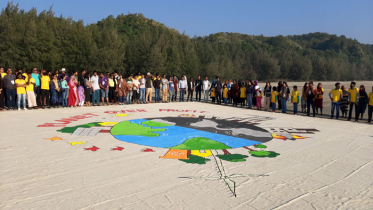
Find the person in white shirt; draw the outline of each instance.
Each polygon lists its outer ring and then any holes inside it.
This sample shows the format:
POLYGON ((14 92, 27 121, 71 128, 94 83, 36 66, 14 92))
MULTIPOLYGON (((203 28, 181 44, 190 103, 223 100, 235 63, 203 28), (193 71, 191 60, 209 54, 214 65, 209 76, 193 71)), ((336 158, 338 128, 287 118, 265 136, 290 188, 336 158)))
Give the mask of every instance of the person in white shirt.
POLYGON ((180 92, 180 96, 179 100, 180 102, 183 101, 184 103, 184 98, 185 92, 187 85, 187 83, 184 76, 183 76, 179 82, 178 87, 179 85, 180 92))
POLYGON ((96 71, 94 71, 93 74, 92 78, 91 76, 92 90, 92 105, 95 106, 95 104, 99 105, 100 99, 100 93, 99 78, 96 71))
POLYGON ((190 81, 188 83, 188 89, 187 102, 189 101, 189 97, 190 97, 190 101, 194 101, 192 100, 193 96, 194 88, 195 88, 193 78, 190 78, 190 81))
POLYGON ((202 85, 204 96, 204 100, 207 104, 209 97, 209 89, 211 85, 211 83, 209 81, 207 76, 206 75, 204 82, 203 80, 202 85))
POLYGON ((145 99, 146 91, 146 87, 145 82, 146 84, 146 80, 143 73, 139 80, 140 86, 140 102, 141 104, 145 104, 146 103, 145 99))
POLYGON ((140 104, 139 99, 139 91, 140 83, 138 79, 138 78, 142 77, 139 75, 137 76, 135 76, 132 82, 133 87, 132 92, 133 90, 132 99, 134 105, 137 101, 138 104, 140 104))
POLYGON ((161 79, 162 83, 162 102, 164 103, 168 103, 167 98, 168 87, 169 83, 167 79, 165 74, 164 73, 162 80, 161 79))

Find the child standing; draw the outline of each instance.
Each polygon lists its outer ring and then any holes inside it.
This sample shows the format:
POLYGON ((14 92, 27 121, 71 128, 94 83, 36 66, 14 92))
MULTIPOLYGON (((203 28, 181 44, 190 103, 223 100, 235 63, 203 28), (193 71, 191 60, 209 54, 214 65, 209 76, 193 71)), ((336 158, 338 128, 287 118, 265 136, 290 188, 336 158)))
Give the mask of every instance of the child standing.
POLYGON ((223 89, 223 95, 224 103, 227 107, 228 103, 228 89, 226 84, 224 84, 223 89))
POLYGON ((292 97, 291 95, 291 100, 293 104, 294 108, 294 115, 297 115, 298 108, 299 98, 299 91, 297 91, 297 87, 295 84, 293 87, 292 97))
POLYGON ((272 111, 273 112, 275 112, 276 108, 276 104, 278 96, 277 87, 275 86, 274 85, 273 90, 271 94, 272 111))
POLYGON ((215 103, 215 85, 214 83, 211 87, 210 94, 211 100, 212 98, 212 103, 215 103))
POLYGON ((26 82, 26 91, 28 106, 30 108, 36 108, 37 106, 36 98, 35 95, 34 91, 35 79, 31 77, 31 72, 27 72, 28 78, 26 82))
POLYGON ((240 89, 240 98, 241 106, 242 108, 245 104, 246 94, 246 88, 244 84, 245 83, 242 83, 240 89))
POLYGON ((60 77, 62 78, 61 85, 62 101, 62 105, 63 107, 67 107, 68 105, 68 93, 69 89, 67 88, 69 88, 66 80, 66 76, 64 74, 60 77))

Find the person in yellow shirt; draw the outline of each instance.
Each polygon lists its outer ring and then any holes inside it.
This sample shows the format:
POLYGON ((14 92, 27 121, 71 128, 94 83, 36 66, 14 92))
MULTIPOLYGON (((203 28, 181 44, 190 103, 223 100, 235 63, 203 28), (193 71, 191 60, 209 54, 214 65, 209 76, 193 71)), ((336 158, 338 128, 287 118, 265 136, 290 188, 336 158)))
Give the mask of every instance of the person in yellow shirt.
POLYGON ((43 109, 48 105, 49 108, 50 101, 49 97, 50 93, 50 78, 47 72, 45 71, 42 72, 43 76, 41 78, 41 105, 43 109))
POLYGON ((26 92, 25 87, 26 89, 26 83, 24 79, 23 78, 22 73, 17 73, 17 80, 16 78, 15 82, 17 89, 17 100, 18 110, 19 112, 21 110, 20 105, 22 99, 23 109, 26 110, 27 110, 26 105, 26 92))
POLYGON ((31 75, 31 72, 27 72, 28 79, 26 81, 26 90, 28 106, 30 108, 36 108, 37 106, 35 92, 34 93, 35 80, 31 75))
POLYGON ((339 115, 340 101, 343 94, 342 95, 342 90, 340 88, 340 83, 336 83, 335 85, 335 89, 333 89, 329 92, 329 96, 332 102, 331 115, 331 119, 333 119, 334 115, 334 111, 336 108, 336 119, 340 118, 339 117, 339 115))
POLYGON ((225 106, 229 105, 228 104, 228 91, 229 91, 226 84, 224 84, 223 89, 223 98, 225 106))
POLYGON ((297 87, 295 84, 293 87, 292 97, 291 95, 291 100, 293 104, 294 115, 297 115, 298 109, 298 105, 300 100, 299 99, 299 91, 297 91, 297 87))
POLYGON ((240 98, 241 106, 242 108, 245 104, 246 94, 246 88, 244 83, 242 83, 240 89, 240 98))
POLYGON ((359 121, 358 120, 359 112, 358 108, 359 98, 360 97, 359 93, 359 89, 357 87, 356 89, 356 84, 355 82, 351 82, 350 87, 348 90, 349 96, 349 102, 350 106, 348 119, 346 120, 350 121, 351 120, 353 107, 355 106, 355 122, 359 121))
POLYGON ((275 86, 274 85, 273 90, 271 94, 272 111, 273 112, 277 111, 276 110, 276 104, 278 96, 277 87, 275 86))
POLYGON ((368 98, 368 123, 371 123, 372 119, 373 109, 373 85, 372 88, 372 92, 369 93, 368 98))
POLYGON ((211 100, 212 98, 212 103, 215 103, 215 85, 214 83, 211 87, 210 94, 211 100))

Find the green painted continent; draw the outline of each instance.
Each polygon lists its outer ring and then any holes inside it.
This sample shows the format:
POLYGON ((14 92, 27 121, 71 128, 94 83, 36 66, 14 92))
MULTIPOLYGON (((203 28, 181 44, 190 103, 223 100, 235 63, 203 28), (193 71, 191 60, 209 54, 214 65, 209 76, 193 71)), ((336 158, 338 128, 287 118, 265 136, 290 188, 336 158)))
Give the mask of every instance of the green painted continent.
POLYGON ((186 140, 185 142, 176 146, 170 148, 173 148, 171 149, 190 150, 215 150, 226 149, 230 149, 231 147, 225 145, 225 144, 211 140, 207 138, 203 137, 197 137, 195 138, 186 140))
POLYGON ((167 129, 154 129, 150 127, 145 127, 144 125, 140 125, 135 123, 132 123, 128 121, 125 121, 118 124, 111 129, 111 134, 114 135, 132 135, 148 137, 157 137, 161 134, 157 133, 153 133, 156 132, 164 131, 167 129))
POLYGON ((148 126, 151 127, 161 127, 172 126, 172 125, 159 122, 153 121, 147 121, 140 123, 148 126))

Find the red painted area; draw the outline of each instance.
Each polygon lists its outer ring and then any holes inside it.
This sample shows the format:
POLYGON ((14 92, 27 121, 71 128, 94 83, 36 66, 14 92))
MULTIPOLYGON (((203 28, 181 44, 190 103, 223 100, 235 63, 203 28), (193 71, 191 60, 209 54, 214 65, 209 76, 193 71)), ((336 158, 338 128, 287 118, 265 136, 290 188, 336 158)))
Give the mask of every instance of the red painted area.
POLYGON ((110 130, 100 130, 99 133, 110 133, 110 130))
POLYGON ((155 151, 149 148, 141 150, 143 152, 153 152, 155 151))
POLYGON ((124 113, 128 113, 143 112, 148 112, 144 109, 130 109, 132 110, 128 110, 114 111, 106 111, 103 113, 110 114, 124 113))
POLYGON ((224 149, 223 148, 224 155, 232 154, 228 151, 229 150, 224 149))
POLYGON ((118 148, 114 148, 111 150, 116 151, 121 151, 125 148, 121 147, 116 147, 118 148))
POLYGON ((94 146, 90 148, 83 148, 86 150, 97 151, 99 148, 95 146, 94 146))
POLYGON ((41 125, 36 126, 38 127, 65 127, 67 123, 68 124, 74 121, 77 121, 81 119, 89 118, 93 116, 99 116, 94 114, 89 113, 85 114, 75 116, 68 118, 63 118, 59 120, 54 120, 61 123, 45 123, 41 125))
POLYGON ((243 148, 247 149, 251 151, 257 151, 252 149, 251 149, 245 146, 243 148))

